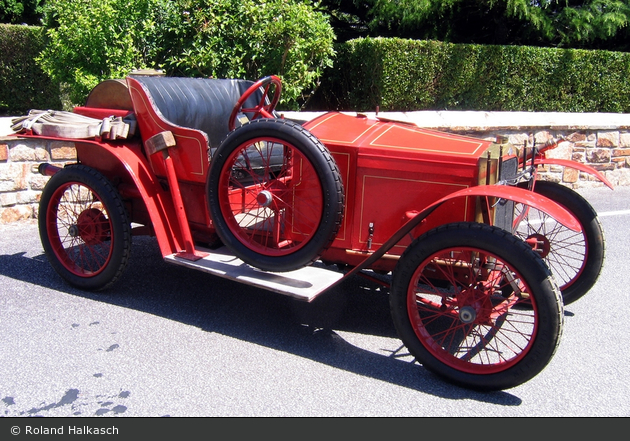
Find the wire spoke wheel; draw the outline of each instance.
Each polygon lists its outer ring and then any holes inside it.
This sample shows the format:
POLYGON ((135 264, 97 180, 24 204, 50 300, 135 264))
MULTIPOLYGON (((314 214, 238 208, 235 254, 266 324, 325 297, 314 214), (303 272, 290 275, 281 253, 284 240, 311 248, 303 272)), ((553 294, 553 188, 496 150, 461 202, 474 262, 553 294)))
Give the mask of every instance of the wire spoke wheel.
POLYGON ((582 225, 582 232, 573 232, 542 211, 519 204, 515 204, 515 215, 516 223, 514 227, 515 235, 528 243, 550 268, 559 285, 565 304, 570 304, 585 295, 593 286, 597 280, 603 266, 605 251, 605 246, 603 230, 595 211, 580 195, 568 188, 552 182, 540 181, 535 184, 534 191, 553 200, 568 209, 582 225))
POLYGON ((322 215, 324 202, 320 182, 314 167, 303 154, 293 146, 278 139, 268 138, 256 138, 241 144, 227 159, 225 169, 232 172, 222 174, 219 184, 222 193, 220 199, 221 213, 231 231, 241 242, 246 243, 252 251, 269 256, 282 256, 291 254, 303 247, 317 230, 318 222, 322 215))
POLYGON ((434 253, 418 266, 409 285, 407 298, 410 318, 419 338, 423 339, 429 351, 437 358, 466 372, 475 373, 494 373, 518 362, 527 352, 537 330, 535 303, 532 310, 513 309, 518 303, 529 302, 529 289, 520 275, 514 273, 510 266, 494 255, 475 248, 453 247, 434 253))
POLYGON ((111 259, 113 248, 111 223, 106 210, 103 209, 102 202, 90 188, 78 182, 70 182, 58 188, 53 197, 53 202, 49 209, 51 211, 47 225, 48 234, 56 256, 70 272, 79 276, 90 276, 100 273, 111 259))
POLYGON ((121 274, 127 262, 130 250, 130 231, 123 205, 118 194, 108 181, 99 173, 85 166, 76 165, 65 168, 53 176, 47 185, 42 195, 39 220, 40 236, 46 253, 54 269, 71 284, 80 288, 94 290, 103 288, 114 282, 121 274))
POLYGON ((343 208, 343 189, 339 172, 331 155, 319 141, 299 125, 288 121, 269 119, 258 119, 241 126, 230 134, 215 153, 208 179, 208 204, 217 233, 224 243, 240 258, 251 265, 269 271, 289 271, 311 263, 332 241, 339 227, 343 208))
POLYGON ((503 389, 518 385, 538 374, 551 358, 559 342, 562 320, 562 305, 556 285, 542 261, 528 246, 500 229, 481 224, 460 223, 437 228, 415 241, 402 256, 394 274, 391 301, 393 318, 401 338, 412 354, 428 369, 458 384, 479 389, 503 389))

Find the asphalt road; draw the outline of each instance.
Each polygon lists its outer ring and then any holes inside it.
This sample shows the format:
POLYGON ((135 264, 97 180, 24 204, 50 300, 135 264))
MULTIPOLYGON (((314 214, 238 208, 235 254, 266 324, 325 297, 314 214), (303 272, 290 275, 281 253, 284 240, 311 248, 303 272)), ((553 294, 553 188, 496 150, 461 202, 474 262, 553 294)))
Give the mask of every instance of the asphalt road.
POLYGON ((630 352, 626 341, 630 331, 630 273, 626 267, 630 261, 630 186, 612 190, 601 188, 580 191, 600 213, 607 240, 607 255, 604 269, 596 286, 583 298, 565 308, 566 324, 558 352, 543 372, 525 384, 507 391, 480 393, 453 386, 437 378, 413 362, 397 338, 389 314, 387 292, 360 278, 350 279, 313 305, 299 304, 292 299, 163 262, 154 240, 134 237, 132 258, 122 279, 109 290, 99 293, 80 292, 66 285, 51 268, 43 254, 35 223, 0 225, 0 416, 103 417, 309 416, 544 417, 630 417, 630 352))

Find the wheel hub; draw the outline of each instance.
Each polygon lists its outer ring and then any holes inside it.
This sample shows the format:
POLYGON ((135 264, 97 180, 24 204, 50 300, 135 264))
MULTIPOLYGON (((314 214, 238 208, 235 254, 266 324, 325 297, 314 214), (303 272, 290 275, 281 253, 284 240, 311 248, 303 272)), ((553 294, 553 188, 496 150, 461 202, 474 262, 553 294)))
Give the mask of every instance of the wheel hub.
POLYGON ((468 324, 474 322, 476 318, 476 310, 471 306, 466 306, 462 308, 461 308, 459 312, 459 317, 462 322, 468 324))
POLYGON ((551 245, 549 239, 545 236, 541 234, 536 233, 531 235, 526 239, 526 243, 528 243, 536 253, 537 253, 543 258, 547 257, 550 251, 551 245))
POLYGON ((69 236, 74 237, 80 236, 79 235, 79 230, 78 225, 74 224, 68 228, 68 232, 69 236))
POLYGON ((73 237, 80 236, 83 241, 88 245, 94 245, 105 241, 109 235, 109 224, 107 219, 101 211, 95 208, 94 208, 83 211, 78 217, 77 224, 73 225, 69 228, 69 234, 73 237))
POLYGON ((257 197, 257 201, 260 206, 265 207, 265 208, 270 206, 273 200, 273 196, 271 192, 267 190, 264 190, 259 193, 257 197))
POLYGON ((462 323, 467 324, 476 323, 483 324, 487 324, 491 322, 492 304, 488 294, 488 288, 481 283, 476 286, 472 286, 467 289, 461 291, 458 295, 457 301, 458 307, 458 317, 462 323))

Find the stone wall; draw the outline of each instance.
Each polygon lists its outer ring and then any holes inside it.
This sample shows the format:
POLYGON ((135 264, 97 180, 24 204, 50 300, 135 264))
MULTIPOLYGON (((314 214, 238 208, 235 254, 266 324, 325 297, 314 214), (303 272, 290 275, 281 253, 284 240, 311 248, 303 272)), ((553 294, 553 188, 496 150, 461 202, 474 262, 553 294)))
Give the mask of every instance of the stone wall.
MULTIPOLYGON (((409 121, 423 127, 463 134, 479 138, 495 140, 497 136, 507 136, 510 142, 520 147, 526 143, 529 147, 542 144, 552 137, 566 138, 557 148, 549 152, 550 157, 567 159, 587 164, 600 171, 616 186, 630 186, 630 115, 583 114, 563 115, 568 121, 563 120, 558 115, 522 113, 451 112, 416 112, 404 114, 379 114, 379 116, 409 121)), ((77 156, 72 142, 48 141, 44 142, 25 138, 4 137, 0 135, 0 224, 37 218, 38 204, 43 187, 49 178, 38 174, 37 167, 41 162, 49 162, 58 166, 73 162, 77 156)), ((543 171, 543 179, 555 181, 574 188, 604 185, 587 174, 560 167, 550 167, 543 171)), ((286 113, 285 117, 298 120, 308 120, 318 115, 299 113, 286 113)))
POLYGON ((38 173, 37 166, 43 162, 47 162, 61 167, 76 160, 76 152, 73 143, 68 143, 57 141, 41 142, 43 141, 21 138, 6 138, 0 138, 0 224, 5 224, 22 220, 37 218, 39 200, 44 186, 49 178, 38 173))
MULTIPOLYGON (((574 131, 566 131, 532 130, 528 132, 501 131, 486 133, 474 133, 470 135, 487 139, 495 139, 497 135, 508 136, 509 142, 520 147, 524 145, 531 147, 535 141, 537 146, 543 144, 552 137, 556 138, 563 137, 564 139, 556 148, 547 152, 547 158, 553 158, 570 160, 586 164, 599 171, 615 186, 630 186, 630 130, 574 131)), ((551 166, 539 169, 543 179, 561 183, 575 189, 593 186, 602 186, 601 181, 589 174, 581 172, 575 169, 556 166, 551 166)))

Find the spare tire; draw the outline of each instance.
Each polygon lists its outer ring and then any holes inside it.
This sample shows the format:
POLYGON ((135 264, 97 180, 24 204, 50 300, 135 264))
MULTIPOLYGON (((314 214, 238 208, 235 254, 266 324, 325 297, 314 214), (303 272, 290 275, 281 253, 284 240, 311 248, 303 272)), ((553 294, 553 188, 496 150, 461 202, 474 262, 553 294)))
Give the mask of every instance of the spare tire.
POLYGON ((225 245, 239 258, 250 265, 266 271, 277 272, 291 271, 312 263, 333 241, 340 227, 344 208, 344 188, 337 164, 328 150, 314 135, 297 123, 280 119, 255 119, 231 132, 213 155, 207 180, 207 200, 214 228, 225 245))

